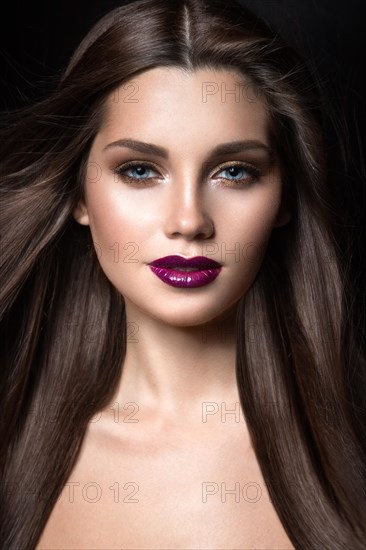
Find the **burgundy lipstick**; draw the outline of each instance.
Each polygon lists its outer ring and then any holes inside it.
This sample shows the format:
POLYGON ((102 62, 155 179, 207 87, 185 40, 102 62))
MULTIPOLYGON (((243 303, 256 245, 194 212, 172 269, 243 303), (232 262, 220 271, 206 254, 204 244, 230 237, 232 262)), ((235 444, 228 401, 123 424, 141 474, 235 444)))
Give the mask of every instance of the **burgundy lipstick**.
POLYGON ((150 268, 157 277, 167 284, 171 286, 183 288, 194 288, 206 285, 210 283, 219 275, 222 266, 217 262, 208 258, 201 256, 186 259, 180 256, 173 255, 157 259, 149 264, 150 268))

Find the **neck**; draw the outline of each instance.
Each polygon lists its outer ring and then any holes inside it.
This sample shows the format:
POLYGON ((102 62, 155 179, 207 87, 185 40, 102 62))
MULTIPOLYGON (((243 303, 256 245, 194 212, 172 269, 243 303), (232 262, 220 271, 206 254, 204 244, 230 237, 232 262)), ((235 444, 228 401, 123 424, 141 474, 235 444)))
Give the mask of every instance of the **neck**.
POLYGON ((118 390, 113 399, 120 404, 131 402, 161 417, 182 416, 182 409, 196 412, 202 409, 203 404, 209 402, 220 403, 224 401, 238 401, 238 397, 235 370, 236 344, 235 322, 236 318, 236 308, 217 319, 204 325, 184 327, 168 325, 143 313, 127 302, 126 306, 127 334, 126 354, 118 390))

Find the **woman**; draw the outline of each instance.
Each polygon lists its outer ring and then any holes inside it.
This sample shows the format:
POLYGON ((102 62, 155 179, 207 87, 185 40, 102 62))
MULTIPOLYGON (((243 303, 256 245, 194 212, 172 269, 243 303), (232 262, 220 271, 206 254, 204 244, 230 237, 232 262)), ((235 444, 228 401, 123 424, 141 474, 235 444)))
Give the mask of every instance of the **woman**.
POLYGON ((2 481, 1 540, 5 548, 231 548, 362 549, 365 542, 365 448, 360 417, 364 372, 349 304, 345 270, 338 257, 331 226, 337 217, 329 195, 320 101, 306 69, 297 56, 261 22, 238 3, 219 0, 139 0, 111 11, 90 31, 73 56, 55 92, 49 98, 18 113, 17 121, 3 131, 1 234, 3 238, 1 313, 2 350, 2 481))

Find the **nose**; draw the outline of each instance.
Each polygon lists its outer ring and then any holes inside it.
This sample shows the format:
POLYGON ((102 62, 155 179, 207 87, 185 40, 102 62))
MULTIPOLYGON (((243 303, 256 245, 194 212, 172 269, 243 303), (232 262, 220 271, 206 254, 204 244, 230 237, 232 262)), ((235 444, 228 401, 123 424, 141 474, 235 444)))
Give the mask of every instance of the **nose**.
POLYGON ((193 183, 191 178, 188 178, 184 181, 175 181, 169 190, 169 195, 168 204, 166 204, 165 227, 165 233, 170 238, 183 237, 187 240, 203 239, 212 238, 214 231, 214 224, 203 203, 202 189, 193 183))

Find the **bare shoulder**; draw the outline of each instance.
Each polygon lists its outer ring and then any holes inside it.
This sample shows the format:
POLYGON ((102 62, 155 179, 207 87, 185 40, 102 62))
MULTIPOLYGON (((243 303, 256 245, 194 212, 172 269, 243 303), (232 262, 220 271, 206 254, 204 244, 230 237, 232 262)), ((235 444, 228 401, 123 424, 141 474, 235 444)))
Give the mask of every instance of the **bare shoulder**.
POLYGON ((80 456, 54 508, 38 543, 37 550, 74 549, 147 549, 151 548, 168 549, 248 549, 294 550, 281 524, 272 504, 255 456, 246 438, 243 426, 234 425, 218 432, 201 424, 194 430, 176 430, 168 426, 151 437, 145 429, 125 425, 120 429, 91 424, 85 436, 80 456))

